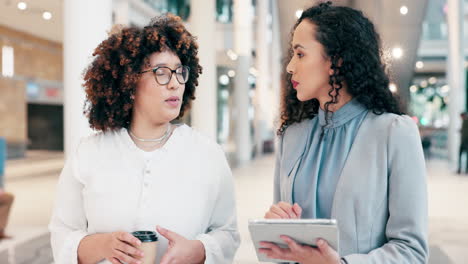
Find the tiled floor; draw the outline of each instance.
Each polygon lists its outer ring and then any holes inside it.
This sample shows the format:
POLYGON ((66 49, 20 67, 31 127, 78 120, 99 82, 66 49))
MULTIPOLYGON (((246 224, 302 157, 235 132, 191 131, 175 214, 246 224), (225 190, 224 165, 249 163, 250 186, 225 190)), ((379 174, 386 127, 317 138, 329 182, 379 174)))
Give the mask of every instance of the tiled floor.
MULTIPOLYGON (((468 263, 468 176, 459 176, 448 171, 446 163, 442 161, 429 161, 428 167, 429 176, 428 180, 430 229, 429 238, 431 246, 431 263, 451 264, 449 263, 463 264, 468 263)), ((6 183, 7 189, 16 195, 16 200, 13 208, 8 231, 15 236, 15 240, 24 240, 31 233, 44 231, 48 223, 53 203, 55 186, 63 160, 60 153, 35 153, 28 159, 20 161, 9 161, 7 165, 7 178, 6 183)), ((262 218, 265 211, 270 205, 272 198, 272 181, 274 161, 274 157, 270 155, 256 160, 249 165, 233 170, 236 184, 239 227, 242 239, 242 243, 236 255, 235 263, 243 264, 258 263, 250 239, 247 227, 248 218, 262 218)), ((0 242, 0 250, 2 245, 6 242, 0 242)))

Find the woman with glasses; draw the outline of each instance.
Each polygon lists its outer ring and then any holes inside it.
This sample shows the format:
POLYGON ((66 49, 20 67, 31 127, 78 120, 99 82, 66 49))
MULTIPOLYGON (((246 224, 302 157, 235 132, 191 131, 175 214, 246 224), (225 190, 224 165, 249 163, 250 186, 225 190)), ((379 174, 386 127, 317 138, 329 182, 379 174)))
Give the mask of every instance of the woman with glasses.
POLYGON ((130 233, 139 230, 154 230, 158 232, 157 263, 231 263, 239 243, 232 176, 222 150, 216 143, 184 124, 170 123, 181 117, 189 108, 194 95, 201 69, 197 55, 197 45, 193 37, 184 27, 179 17, 168 15, 158 17, 143 29, 132 27, 124 28, 111 35, 95 49, 94 60, 87 70, 84 77, 87 97, 86 112, 91 127, 101 132, 86 138, 82 139, 77 149, 68 159, 59 179, 56 203, 50 225, 55 263, 124 263, 133 264, 140 263, 144 252, 138 249, 140 241, 130 233))

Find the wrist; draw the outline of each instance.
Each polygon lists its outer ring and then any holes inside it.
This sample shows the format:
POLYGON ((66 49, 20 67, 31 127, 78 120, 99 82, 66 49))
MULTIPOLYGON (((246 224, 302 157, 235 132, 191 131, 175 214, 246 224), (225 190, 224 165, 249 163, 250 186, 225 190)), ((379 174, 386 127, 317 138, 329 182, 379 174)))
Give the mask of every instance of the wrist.
POLYGON ((194 244, 195 244, 195 248, 196 256, 194 259, 196 264, 202 264, 205 262, 206 258, 206 253, 204 245, 201 240, 193 240, 194 244))
POLYGON ((102 245, 108 245, 110 244, 112 240, 112 236, 111 233, 99 233, 93 235, 93 242, 92 246, 97 250, 98 255, 101 260, 105 259, 107 256, 106 247, 102 245))
POLYGON ((105 257, 105 253, 100 245, 105 245, 107 242, 104 240, 106 239, 105 234, 95 234, 89 235, 83 237, 78 246, 77 254, 78 258, 80 264, 92 263, 94 262, 103 260, 105 257))

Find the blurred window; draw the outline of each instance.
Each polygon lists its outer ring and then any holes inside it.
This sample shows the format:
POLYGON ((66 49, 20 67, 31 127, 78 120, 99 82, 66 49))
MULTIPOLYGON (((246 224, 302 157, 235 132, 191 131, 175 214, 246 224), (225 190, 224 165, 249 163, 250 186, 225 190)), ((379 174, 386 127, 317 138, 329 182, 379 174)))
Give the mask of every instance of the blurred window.
POLYGON ((2 75, 5 77, 12 77, 14 74, 14 51, 13 47, 9 46, 3 46, 2 49, 2 75))
POLYGON ((159 12, 164 13, 170 12, 181 17, 182 19, 187 20, 190 14, 190 0, 142 0, 145 2, 150 5, 154 9, 159 12))

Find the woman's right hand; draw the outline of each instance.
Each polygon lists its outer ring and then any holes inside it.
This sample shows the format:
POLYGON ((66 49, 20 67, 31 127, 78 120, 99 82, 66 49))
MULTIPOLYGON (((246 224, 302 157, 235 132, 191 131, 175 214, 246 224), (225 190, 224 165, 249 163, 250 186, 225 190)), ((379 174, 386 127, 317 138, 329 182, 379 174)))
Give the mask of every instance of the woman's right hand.
POLYGON ((264 218, 269 219, 299 219, 301 216, 302 212, 302 208, 296 203, 293 205, 290 204, 285 202, 280 202, 272 205, 265 215, 264 218))
POLYGON ((114 264, 120 264, 123 262, 130 264, 141 264, 141 259, 143 256, 143 252, 137 248, 141 245, 141 241, 129 233, 125 232, 113 232, 111 233, 106 233, 90 235, 83 238, 78 248, 78 259, 80 264, 95 263, 105 259, 114 264))

